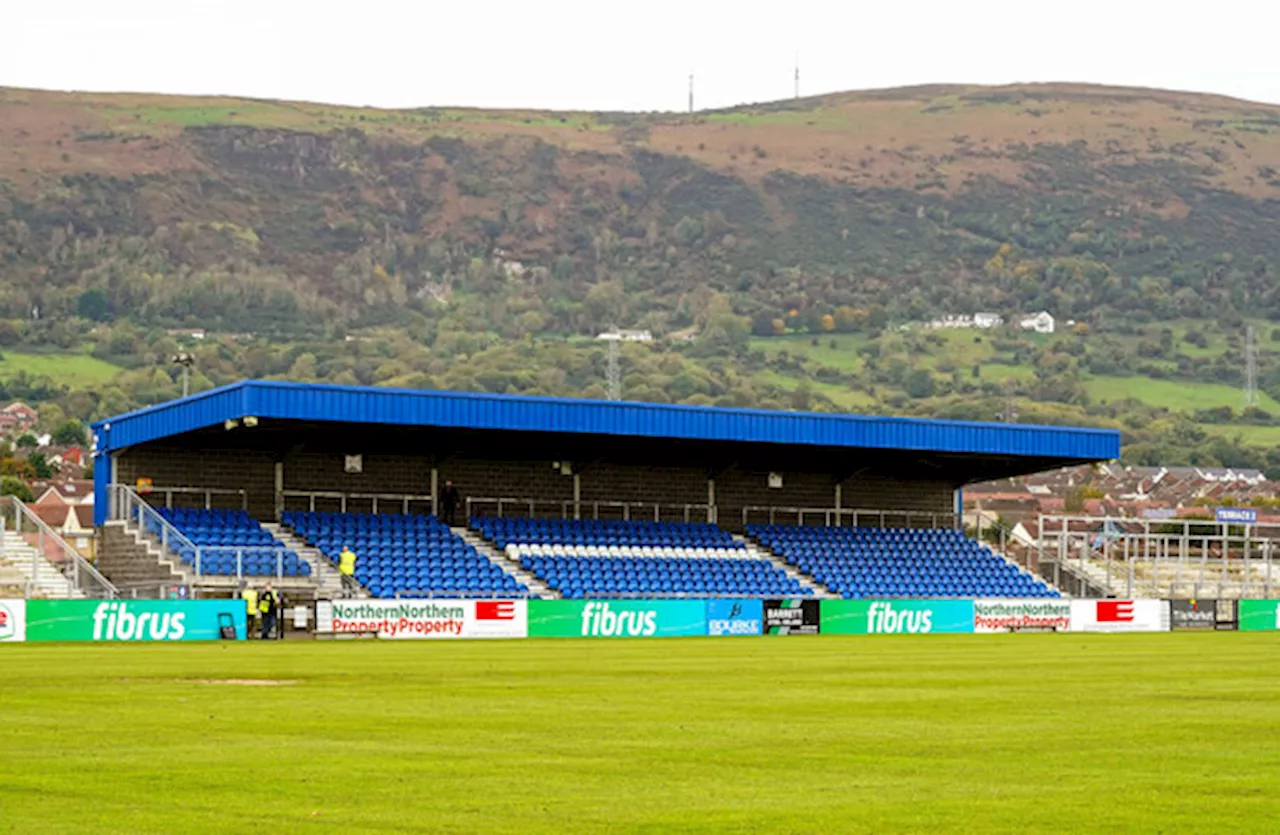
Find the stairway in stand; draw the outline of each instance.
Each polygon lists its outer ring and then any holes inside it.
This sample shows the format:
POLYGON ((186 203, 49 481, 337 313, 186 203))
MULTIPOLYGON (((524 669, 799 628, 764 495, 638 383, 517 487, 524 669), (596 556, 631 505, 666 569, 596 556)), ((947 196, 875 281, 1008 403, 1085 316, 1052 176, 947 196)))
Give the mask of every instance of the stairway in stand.
POLYGON ((451 530, 503 571, 525 585, 533 596, 543 599, 558 599, 561 595, 550 588, 535 576, 523 568, 519 563, 507 558, 493 543, 480 536, 473 530, 462 527, 453 527, 451 530))
POLYGON ((29 597, 49 599, 83 599, 84 595, 59 569, 18 533, 5 530, 0 551, 0 586, 22 586, 29 590, 29 597))
MULTIPOLYGON (((341 580, 341 575, 334 563, 318 549, 308 544, 289 528, 278 523, 262 522, 261 526, 311 566, 312 576, 318 583, 316 594, 317 598, 339 599, 346 597, 341 580)), ((371 598, 370 592, 360 586, 354 596, 360 599, 371 598)))

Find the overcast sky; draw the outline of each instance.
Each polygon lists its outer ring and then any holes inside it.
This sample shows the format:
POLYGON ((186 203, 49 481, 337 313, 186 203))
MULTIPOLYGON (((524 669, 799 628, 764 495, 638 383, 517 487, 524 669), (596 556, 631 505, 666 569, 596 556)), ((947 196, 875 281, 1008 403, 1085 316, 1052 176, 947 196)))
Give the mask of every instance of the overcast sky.
POLYGON ((1273 0, 1200 2, 1135 0, 888 2, 789 0, 771 3, 646 0, 630 2, 560 0, 419 2, 294 0, 67 0, 45 3, 0 0, 0 85, 72 90, 223 94, 396 107, 439 105, 606 110, 684 110, 689 72, 694 72, 699 109, 789 97, 797 52, 803 94, 926 83, 1006 83, 1020 81, 1081 81, 1213 92, 1280 104, 1280 4, 1273 0))

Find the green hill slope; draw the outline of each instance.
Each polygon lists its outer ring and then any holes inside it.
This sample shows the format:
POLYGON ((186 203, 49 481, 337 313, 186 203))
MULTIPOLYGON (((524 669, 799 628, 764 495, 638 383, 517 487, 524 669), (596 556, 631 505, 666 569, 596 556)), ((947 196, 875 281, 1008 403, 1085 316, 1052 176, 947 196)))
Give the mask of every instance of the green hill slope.
POLYGON ((1124 425, 1135 458, 1265 461, 1231 438, 1267 439, 1280 382, 1270 324, 1280 311, 1280 108, 1203 95, 1071 85, 1005 87, 928 87, 837 95, 690 115, 356 109, 304 103, 0 90, 0 351, 87 353, 124 369, 111 383, 0 366, 4 394, 57 401, 63 411, 85 417, 170 396, 176 390, 166 358, 183 340, 168 330, 201 328, 215 335, 196 343, 202 386, 250 375, 577 395, 602 394, 603 351, 589 338, 610 325, 649 328, 658 342, 628 349, 625 396, 686 402, 991 416, 1013 397, 1023 418, 1124 425), (900 329, 935 316, 990 310, 1011 318, 1042 309, 1074 324, 1051 337, 900 329), (1259 335, 1260 407, 1243 413, 1244 328, 1251 323, 1259 335))

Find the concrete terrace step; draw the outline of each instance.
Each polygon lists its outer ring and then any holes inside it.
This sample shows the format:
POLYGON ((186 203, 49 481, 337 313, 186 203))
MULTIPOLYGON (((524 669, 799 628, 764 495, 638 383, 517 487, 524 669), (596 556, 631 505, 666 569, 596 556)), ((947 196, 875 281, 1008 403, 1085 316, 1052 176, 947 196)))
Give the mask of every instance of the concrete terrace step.
POLYGON ((840 599, 840 595, 833 592, 819 581, 785 561, 771 550, 752 539, 743 535, 731 534, 735 540, 744 544, 749 554, 754 558, 766 560, 781 570, 789 577, 797 581, 816 597, 828 599, 840 599))
POLYGON ((42 555, 19 534, 7 530, 0 541, 0 584, 8 586, 21 584, 32 596, 55 599, 83 599, 85 595, 55 565, 42 555))
POLYGON ((559 599, 560 594, 548 586, 518 563, 510 559, 492 543, 467 528, 454 526, 451 530, 506 573, 524 584, 531 593, 542 599, 559 599))
MULTIPOLYGON (((297 553, 299 557, 312 567, 312 580, 316 582, 316 596, 322 598, 327 597, 333 599, 344 598, 346 594, 343 589, 341 575, 334 563, 320 550, 308 544, 297 534, 289 528, 279 523, 261 523, 263 527, 290 549, 297 553)), ((361 585, 354 596, 359 599, 367 599, 373 596, 361 585)))

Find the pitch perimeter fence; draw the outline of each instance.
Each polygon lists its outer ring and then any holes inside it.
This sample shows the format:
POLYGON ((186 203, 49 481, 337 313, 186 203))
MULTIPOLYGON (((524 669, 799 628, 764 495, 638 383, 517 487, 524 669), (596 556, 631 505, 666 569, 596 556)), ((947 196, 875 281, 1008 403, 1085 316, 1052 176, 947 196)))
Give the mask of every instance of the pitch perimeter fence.
MULTIPOLYGON (((1194 630, 1280 631, 1280 600, 1100 599, 902 599, 844 600, 794 599, 610 600, 468 599, 323 600, 314 604, 315 631, 318 636, 373 635, 385 639, 490 638, 633 638, 697 636, 973 634, 1032 631, 1119 633, 1194 630)), ((159 641, 234 640, 246 638, 246 608, 239 598, 195 600, 0 600, 0 642, 43 641, 159 641)))

